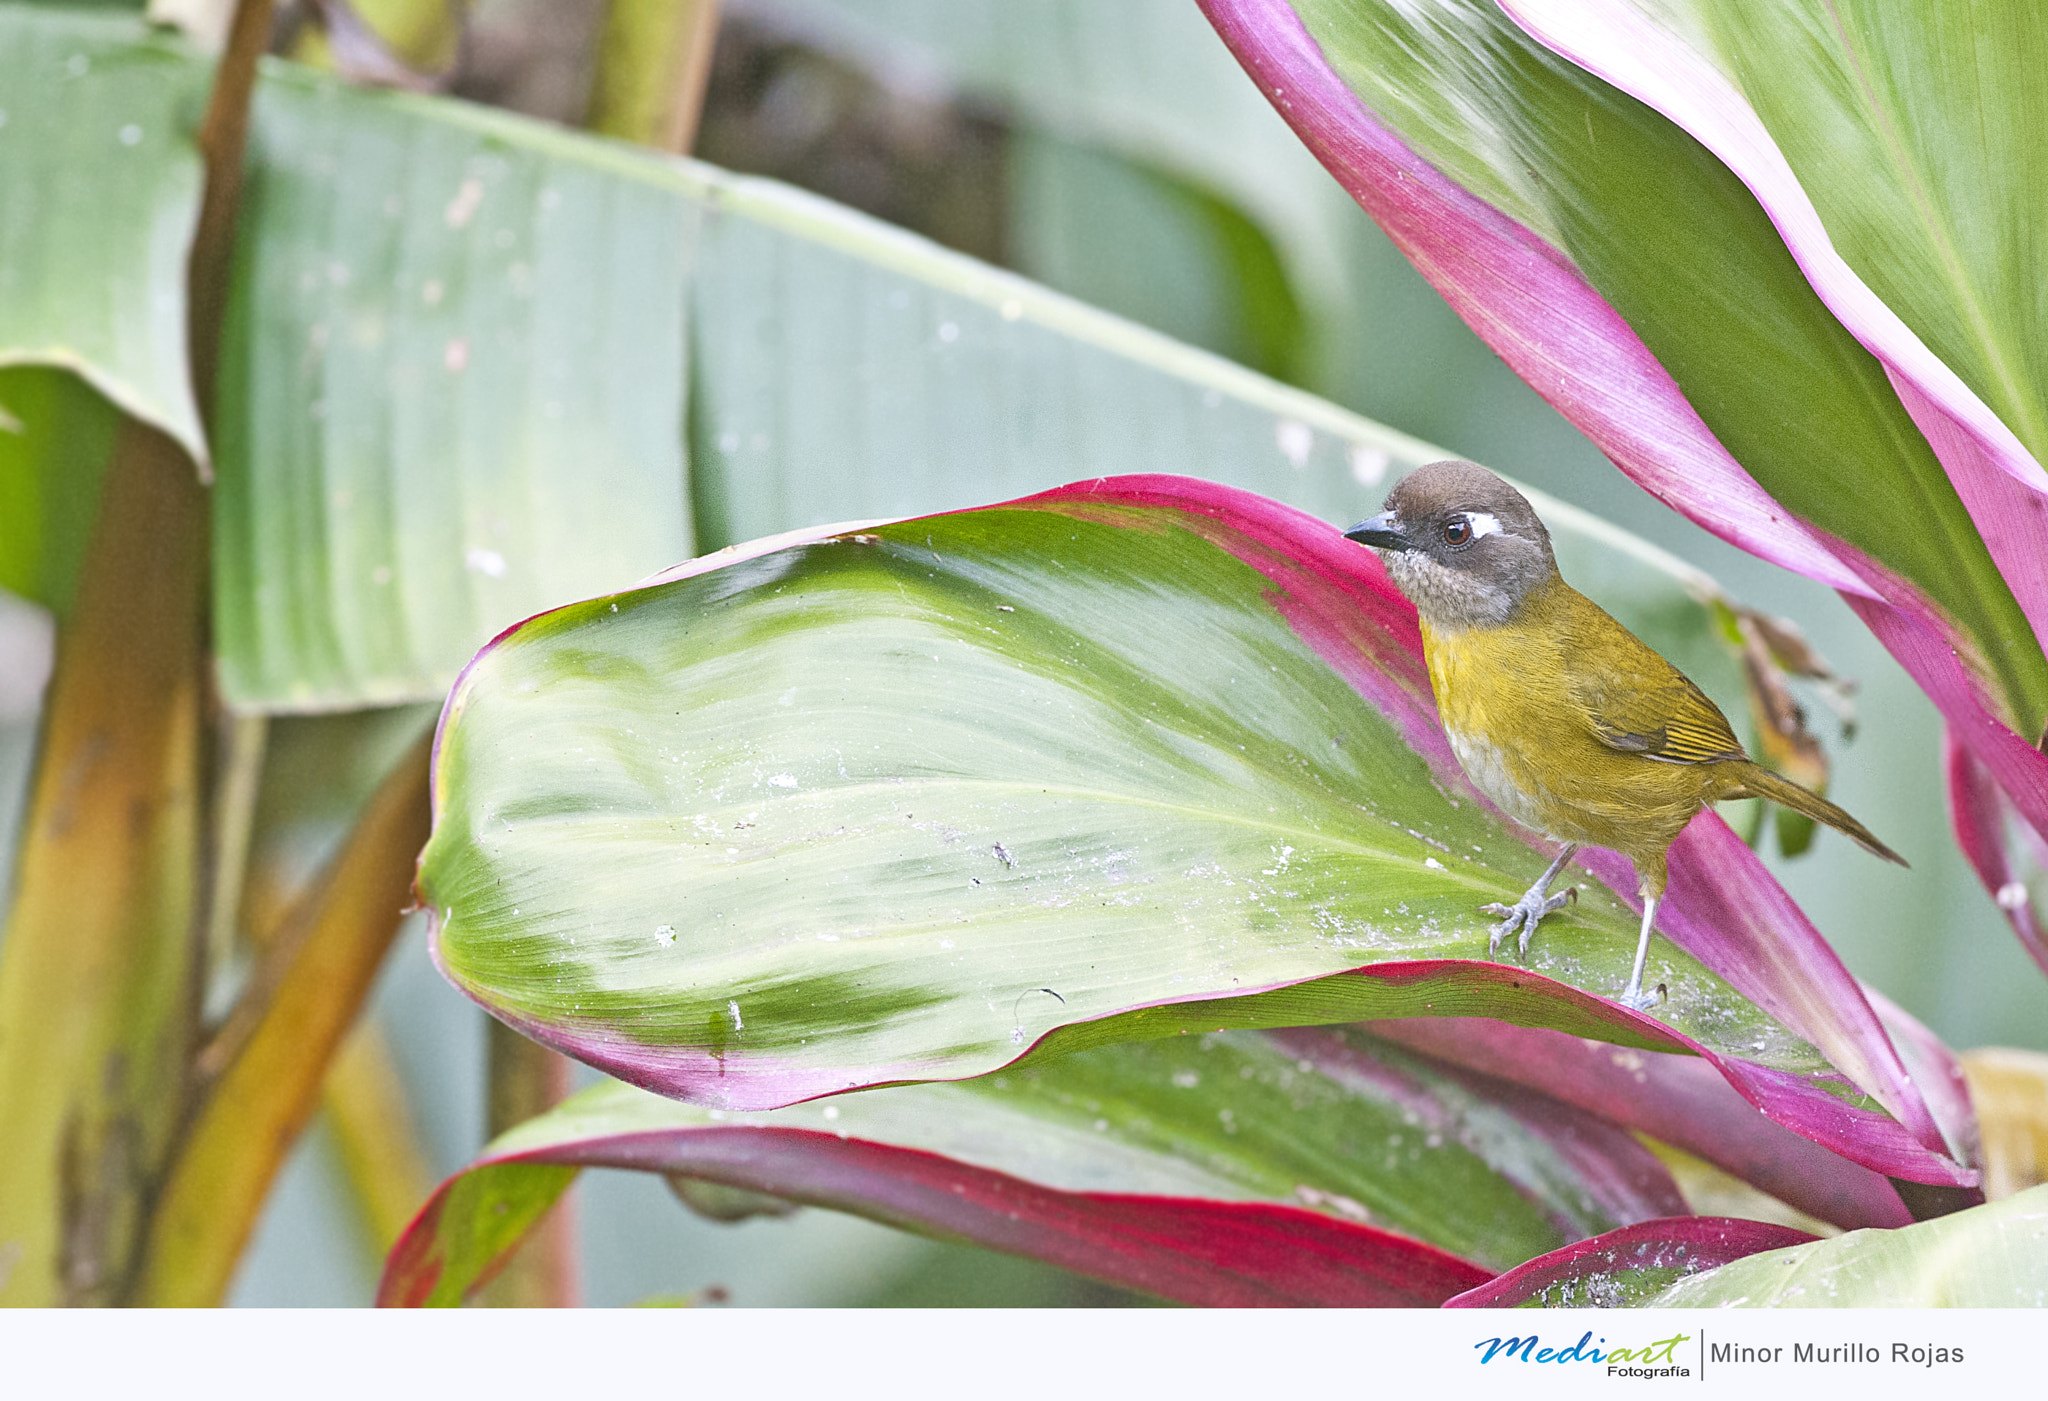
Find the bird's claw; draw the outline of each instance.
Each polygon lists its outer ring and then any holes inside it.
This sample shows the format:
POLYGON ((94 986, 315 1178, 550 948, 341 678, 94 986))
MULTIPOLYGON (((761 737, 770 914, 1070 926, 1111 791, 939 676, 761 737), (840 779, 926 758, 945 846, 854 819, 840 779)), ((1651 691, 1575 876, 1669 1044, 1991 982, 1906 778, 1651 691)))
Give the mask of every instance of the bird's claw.
POLYGON ((1502 922, 1492 929, 1489 944, 1489 958, 1497 954, 1500 943, 1510 932, 1518 932, 1518 956, 1526 956, 1530 939, 1538 923, 1547 915, 1577 901, 1577 887, 1573 886, 1553 895, 1546 896, 1538 889, 1532 888, 1512 905, 1495 902, 1479 907, 1482 913, 1505 916, 1502 922))
POLYGON ((1660 983, 1654 989, 1646 991, 1638 989, 1625 991, 1614 999, 1621 1005, 1639 1012, 1646 1012, 1668 1000, 1668 990, 1666 984, 1660 983))

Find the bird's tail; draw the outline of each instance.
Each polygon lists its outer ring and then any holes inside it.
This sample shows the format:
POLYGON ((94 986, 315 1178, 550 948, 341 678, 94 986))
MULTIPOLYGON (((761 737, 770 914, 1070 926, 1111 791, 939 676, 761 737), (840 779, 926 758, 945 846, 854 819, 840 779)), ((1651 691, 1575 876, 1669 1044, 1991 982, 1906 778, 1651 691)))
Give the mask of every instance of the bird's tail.
POLYGON ((1745 763, 1740 766, 1741 789, 1725 795, 1730 798, 1755 797, 1767 799, 1841 831, 1874 855, 1903 866, 1909 864, 1883 843, 1846 811, 1797 784, 1772 771, 1754 763, 1745 763))

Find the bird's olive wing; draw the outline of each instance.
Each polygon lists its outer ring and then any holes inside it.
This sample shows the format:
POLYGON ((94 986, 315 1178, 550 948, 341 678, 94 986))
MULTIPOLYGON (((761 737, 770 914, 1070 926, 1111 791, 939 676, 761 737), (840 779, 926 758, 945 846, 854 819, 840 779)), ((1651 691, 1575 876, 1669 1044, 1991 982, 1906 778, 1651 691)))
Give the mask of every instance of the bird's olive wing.
POLYGON ((1745 758, 1745 753, 1716 708, 1694 689, 1688 696, 1672 692, 1682 700, 1696 700, 1704 704, 1708 712, 1703 723, 1681 720, 1647 730, 1616 724, 1597 713, 1593 720, 1594 733, 1607 747, 1667 763, 1686 764, 1745 758))
POLYGON ((1608 747, 1663 762, 1686 764, 1745 758, 1743 747, 1722 712, 1691 680, 1601 611, 1599 629, 1580 627, 1580 644, 1567 650, 1567 682, 1575 704, 1585 714, 1596 737, 1608 747))

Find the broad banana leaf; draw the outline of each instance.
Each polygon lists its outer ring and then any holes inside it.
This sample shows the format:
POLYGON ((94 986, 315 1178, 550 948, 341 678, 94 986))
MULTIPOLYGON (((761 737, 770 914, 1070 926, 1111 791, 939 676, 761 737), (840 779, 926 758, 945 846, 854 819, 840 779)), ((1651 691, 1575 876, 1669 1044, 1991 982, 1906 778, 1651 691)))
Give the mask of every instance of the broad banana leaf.
POLYGON ((204 103, 210 72, 175 41, 151 33, 135 20, 9 4, 0 18, 0 165, 8 195, 0 205, 0 366, 37 364, 75 370, 118 407, 161 428, 203 465, 207 456, 185 361, 185 264, 197 214, 202 170, 189 133, 204 103))
MULTIPOLYGON (((441 697, 464 660, 496 630, 549 604, 625 584, 693 552, 809 523, 957 507, 1094 473, 1188 470, 1259 490, 1338 522, 1368 514, 1401 470, 1446 454, 1334 406, 811 196, 458 103, 358 90, 281 63, 260 83, 218 421, 222 479, 216 502, 216 638, 227 697, 241 710, 320 711, 441 697)), ((1540 500, 1570 575, 1739 713, 1743 681, 1717 634, 1712 580, 1581 512, 1540 500)), ((0 32, 131 38, 138 61, 203 76, 204 60, 131 24, 4 7, 0 32)), ((75 106, 126 63, 123 50, 79 77, 13 61, 33 46, 0 46, 0 76, 24 108, 61 82, 75 106)), ((24 189, 56 181, 89 206, 119 171, 85 160, 54 174, 0 131, 0 176, 24 189)), ((69 557, 0 535, 0 567, 61 602, 69 557)), ((26 504, 92 499, 80 472, 45 453, 8 490, 26 504)), ((182 376, 182 345, 160 344, 151 374, 182 376)), ((162 271, 157 294, 182 298, 182 282, 162 271)), ((96 382, 119 369, 112 360, 83 367, 96 382)), ((126 275, 103 259, 86 282, 126 275)))
POLYGON ((96 514, 101 487, 114 447, 120 417, 113 407, 73 374, 53 368, 21 366, 0 371, 0 586, 61 616, 68 614, 96 514))

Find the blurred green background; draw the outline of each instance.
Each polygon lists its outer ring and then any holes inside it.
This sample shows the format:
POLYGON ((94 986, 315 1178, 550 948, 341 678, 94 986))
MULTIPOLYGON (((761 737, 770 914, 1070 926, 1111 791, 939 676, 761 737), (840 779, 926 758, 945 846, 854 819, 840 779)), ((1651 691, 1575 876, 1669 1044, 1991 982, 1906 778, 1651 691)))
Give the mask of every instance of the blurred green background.
MULTIPOLYGON (((725 0, 696 154, 714 164, 798 184, 1301 387, 1583 506, 1708 570, 1742 603, 1794 619, 1839 671, 1861 682, 1853 744, 1818 705, 1814 722, 1836 764, 1832 795, 1914 863, 1908 871, 1874 861, 1828 832, 1801 858, 1765 857, 1852 969, 1958 1047, 2001 1044, 2048 1050, 2048 989, 1955 849, 1945 813, 1939 720, 1930 704, 1831 591, 1742 554, 1686 522, 1628 481, 1459 322, 1284 127, 1187 0, 725 0)), ((719 1224, 687 1212, 655 1178, 592 1172, 575 1191, 590 1304, 695 1298, 741 1305, 1094 1305, 1143 1301, 1044 1266, 926 1241, 826 1211, 719 1224)), ((430 1168, 439 1176, 466 1162, 483 1141, 483 1016, 433 972, 415 923, 385 970, 371 1011, 391 1037, 430 1168)), ((239 1305, 366 1304, 378 1266, 328 1132, 315 1124, 277 1187, 233 1295, 239 1305)), ((586 110, 603 0, 477 0, 449 86, 453 94, 575 124, 586 110)), ((26 773, 24 736, 32 729, 48 620, 0 595, 0 850, 10 850, 26 773)), ((1731 716, 1746 713, 1741 695, 1719 695, 1731 716)))

